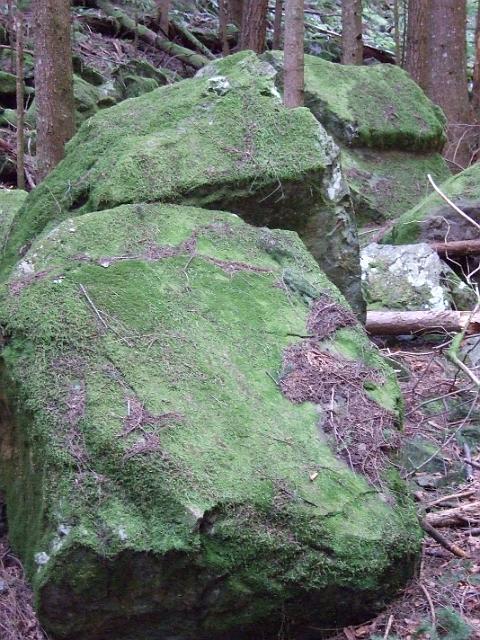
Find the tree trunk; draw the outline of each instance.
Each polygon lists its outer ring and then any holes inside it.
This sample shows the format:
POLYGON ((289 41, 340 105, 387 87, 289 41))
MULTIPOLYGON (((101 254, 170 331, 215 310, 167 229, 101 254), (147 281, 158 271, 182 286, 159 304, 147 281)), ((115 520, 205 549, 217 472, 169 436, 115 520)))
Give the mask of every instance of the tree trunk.
POLYGON ((304 102, 304 0, 285 0, 285 22, 284 45, 284 102, 285 106, 291 108, 303 106, 304 102))
POLYGON ((228 13, 227 0, 219 0, 218 10, 219 12, 219 34, 220 40, 222 44, 222 52, 223 56, 229 55, 230 51, 229 47, 227 31, 228 17, 228 13))
POLYGON ((25 190, 25 151, 24 128, 24 40, 23 36, 24 22, 22 10, 17 10, 15 22, 16 50, 16 98, 17 130, 16 144, 17 152, 17 188, 25 190))
POLYGON ((400 20, 400 13, 399 4, 400 0, 394 0, 394 27, 395 49, 395 61, 397 65, 401 65, 402 56, 401 45, 400 20))
POLYGON ((475 59, 473 73, 472 105, 476 121, 478 121, 480 114, 480 0, 478 0, 477 11, 475 37, 475 59))
POLYGON ((431 6, 429 33, 430 37, 428 57, 428 66, 429 72, 425 90, 432 101, 441 106, 450 124, 457 123, 468 123, 470 119, 470 110, 467 83, 466 42, 466 0, 434 0, 431 6))
POLYGON ((37 132, 37 154, 38 176, 40 181, 53 169, 64 156, 64 145, 75 132, 74 111, 73 80, 71 41, 70 0, 33 0, 33 12, 36 21, 34 30, 35 44, 35 89, 37 132))
POLYGON ((362 33, 363 29, 362 22, 362 0, 342 0, 342 64, 353 64, 360 65, 363 61, 363 44, 362 33))
POLYGON ((429 66, 429 43, 431 28, 430 24, 431 4, 431 0, 408 0, 407 37, 405 56, 405 67, 411 76, 421 87, 425 89, 428 81, 429 66))
POLYGON ((276 0, 275 7, 274 28, 273 35, 273 39, 272 46, 273 50, 280 50, 281 46, 282 28, 283 6, 283 0, 276 0))
POLYGON ((456 311, 452 310, 442 311, 428 310, 430 311, 367 311, 366 330, 370 335, 401 335, 439 330, 451 332, 459 332, 465 330, 469 333, 478 333, 480 326, 480 313, 474 313, 467 311, 456 311))
POLYGON ((169 19, 169 14, 171 6, 171 0, 158 0, 158 21, 160 29, 166 37, 168 37, 169 19))
POLYGON ((7 29, 8 33, 9 43, 11 47, 10 54, 10 62, 11 70, 12 74, 15 73, 15 39, 14 32, 15 34, 14 19, 14 13, 13 0, 7 0, 7 29))
POLYGON ((242 18, 242 22, 240 38, 240 49, 243 50, 249 49, 257 53, 264 53, 266 46, 266 32, 267 20, 268 0, 244 0, 242 18))
POLYGON ((243 6, 243 0, 224 0, 227 4, 228 8, 228 22, 233 24, 240 28, 242 24, 243 6))

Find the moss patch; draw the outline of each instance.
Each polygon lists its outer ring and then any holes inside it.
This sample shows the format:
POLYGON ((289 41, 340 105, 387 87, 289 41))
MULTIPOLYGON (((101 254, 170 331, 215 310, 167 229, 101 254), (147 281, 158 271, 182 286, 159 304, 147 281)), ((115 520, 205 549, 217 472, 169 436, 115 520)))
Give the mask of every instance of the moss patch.
POLYGON ((15 215, 22 205, 27 195, 27 192, 16 189, 0 189, 0 255, 3 250, 6 242, 8 238, 12 222, 15 215))
MULTIPOLYGON (((1 307, 1 321, 11 338, 3 354, 9 379, 16 385, 18 427, 1 429, 2 485, 6 488, 13 543, 21 555, 33 582, 43 622, 57 638, 98 640, 108 634, 127 639, 142 630, 142 638, 159 638, 175 629, 179 639, 276 637, 285 617, 301 625, 347 624, 378 609, 411 575, 420 540, 412 504, 395 504, 395 493, 384 496, 336 457, 318 431, 319 411, 312 403, 293 404, 281 395, 278 383, 283 353, 308 330, 309 303, 325 294, 342 306, 346 304, 293 233, 252 228, 231 214, 174 206, 129 205, 68 219, 39 238, 12 274, 1 307), (26 273, 45 274, 24 282, 26 273)), ((400 421, 399 392, 391 374, 360 328, 351 327, 331 332, 318 344, 380 371, 371 397, 400 421)))

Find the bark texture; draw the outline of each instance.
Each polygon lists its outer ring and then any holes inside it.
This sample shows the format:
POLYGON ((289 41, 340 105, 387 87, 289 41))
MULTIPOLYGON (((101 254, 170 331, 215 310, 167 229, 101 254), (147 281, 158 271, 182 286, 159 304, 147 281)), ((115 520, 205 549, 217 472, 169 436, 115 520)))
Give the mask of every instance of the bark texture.
POLYGON ((425 89, 428 96, 437 104, 441 106, 450 124, 467 123, 470 119, 470 111, 467 84, 466 46, 466 0, 436 0, 431 4, 429 37, 430 43, 428 55, 428 67, 430 71, 425 89))
POLYGON ((283 9, 283 0, 276 0, 275 7, 274 27, 273 36, 272 48, 275 50, 279 50, 281 47, 282 27, 283 9))
POLYGON ((472 105, 476 121, 478 120, 480 115, 480 0, 479 0, 477 6, 477 12, 475 36, 475 59, 473 73, 472 105))
POLYGON ((243 0, 225 0, 228 6, 228 18, 229 22, 235 25, 240 28, 242 24, 243 6, 243 0))
POLYGON ((58 163, 64 157, 64 145, 73 136, 75 128, 74 115, 73 76, 71 46, 70 0, 34 0, 33 7, 36 22, 34 31, 35 43, 35 73, 37 136, 37 153, 38 179, 43 179, 58 163))
POLYGON ((171 6, 171 0, 158 0, 158 20, 161 31, 168 37, 169 17, 169 13, 171 6))
POLYGON ((24 40, 23 36, 24 22, 23 14, 21 10, 17 10, 15 21, 16 53, 16 90, 17 134, 16 142, 17 150, 17 188, 25 190, 25 150, 24 146, 25 142, 24 133, 24 40))
POLYGON ((412 77, 421 87, 425 89, 428 82, 429 68, 429 43, 431 30, 430 21, 430 10, 431 0, 408 0, 407 42, 405 56, 405 67, 412 77))
POLYGON ((244 0, 242 18, 242 24, 240 38, 240 49, 244 50, 248 49, 258 53, 264 53, 266 46, 266 34, 267 18, 268 0, 244 0))
POLYGON ((230 52, 227 33, 228 15, 228 11, 227 0, 219 0, 219 4, 218 8, 219 12, 219 35, 222 45, 222 52, 223 56, 227 56, 230 52))
POLYGON ((286 0, 285 5, 285 23, 284 46, 284 103, 286 107, 294 107, 303 106, 304 102, 304 0, 286 0))
POLYGON ((363 63, 362 8, 362 0, 342 0, 342 64, 354 64, 359 65, 363 63))

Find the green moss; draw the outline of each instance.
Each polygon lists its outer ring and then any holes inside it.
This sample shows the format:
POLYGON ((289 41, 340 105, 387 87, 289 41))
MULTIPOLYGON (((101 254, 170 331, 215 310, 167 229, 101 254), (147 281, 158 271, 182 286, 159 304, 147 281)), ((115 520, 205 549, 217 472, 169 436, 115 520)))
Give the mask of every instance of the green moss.
POLYGON ((86 122, 68 144, 66 157, 33 193, 15 220, 3 265, 6 269, 16 261, 18 250, 50 223, 91 211, 96 211, 126 203, 159 202, 178 203, 231 211, 256 225, 291 229, 299 232, 325 271, 360 311, 363 306, 359 285, 358 244, 347 192, 338 164, 339 151, 332 140, 307 109, 285 109, 273 82, 274 69, 250 52, 243 52, 205 69, 198 77, 164 87, 101 112, 86 122), (221 88, 217 86, 219 72, 224 74, 221 88))
POLYGON ((0 189, 0 254, 3 249, 9 234, 10 228, 15 215, 22 205, 27 195, 27 192, 16 189, 0 189))
MULTIPOLYGON (((305 103, 331 134, 349 146, 363 146, 371 148, 416 151, 440 151, 445 141, 445 117, 403 70, 396 66, 384 64, 369 66, 341 65, 329 62, 315 56, 305 55, 305 103)), ((279 68, 282 63, 282 54, 278 52, 266 54, 265 58, 279 68)))
MULTIPOLYGON (((352 620, 381 606, 410 576, 420 541, 411 509, 386 503, 361 475, 353 474, 317 435, 317 407, 289 403, 274 382, 281 370, 283 350, 305 332, 309 308, 303 295, 281 284, 287 269, 296 269, 307 289, 340 297, 293 233, 252 228, 231 214, 182 207, 146 205, 127 205, 70 219, 39 237, 11 277, 0 308, 1 322, 11 338, 3 354, 9 377, 16 383, 22 430, 2 429, 0 445, 4 458, 10 436, 17 440, 0 472, 13 522, 12 543, 20 551, 33 582, 43 622, 54 635, 77 640, 97 639, 108 633, 129 640, 141 628, 143 638, 158 638, 175 628, 181 638, 241 638, 253 624, 252 638, 265 626, 265 637, 275 637, 283 615, 319 624, 352 620), (147 418, 128 432, 129 416, 142 409, 154 416, 177 414, 160 422, 147 418), (317 482, 309 481, 311 469, 320 470, 317 482), (34 563, 42 552, 49 557, 45 564, 34 563), (150 437, 151 449, 141 448, 150 437)), ((387 372, 387 367, 360 328, 339 331, 329 346, 387 372)), ((400 419, 399 390, 390 372, 371 395, 400 419)))
POLYGON ((16 76, 10 73, 0 70, 0 95, 15 96, 16 92, 16 76))
POLYGON ((429 173, 439 184, 450 176, 446 163, 439 154, 414 153, 398 151, 352 150, 345 147, 342 151, 342 166, 352 194, 357 221, 359 225, 372 221, 379 222, 396 218, 417 204, 429 191, 427 177, 429 173))

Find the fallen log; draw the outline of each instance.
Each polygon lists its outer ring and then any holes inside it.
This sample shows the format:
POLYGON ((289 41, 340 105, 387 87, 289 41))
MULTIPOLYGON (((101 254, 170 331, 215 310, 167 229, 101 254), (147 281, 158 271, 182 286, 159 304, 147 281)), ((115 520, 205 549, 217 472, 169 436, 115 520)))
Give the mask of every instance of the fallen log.
POLYGON ((429 513, 424 520, 433 527, 439 527, 464 526, 468 522, 475 522, 476 523, 480 521, 480 501, 474 501, 452 508, 433 513, 429 513))
POLYGON ((455 332, 464 331, 468 334, 480 332, 480 312, 446 310, 438 311, 428 310, 430 311, 367 311, 366 330, 372 335, 401 335, 426 332, 434 330, 442 330, 448 332, 455 332))
POLYGON ((435 242, 429 243, 433 250, 435 250, 439 255, 452 257, 457 256, 475 255, 480 254, 480 239, 473 239, 471 240, 462 240, 446 242, 435 242))
POLYGON ((143 25, 137 23, 125 13, 113 5, 107 0, 94 0, 93 5, 109 16, 116 19, 123 28, 132 33, 137 34, 139 38, 148 44, 165 52, 195 69, 199 69, 205 66, 209 61, 206 57, 179 45, 171 42, 167 39, 157 34, 143 25))

